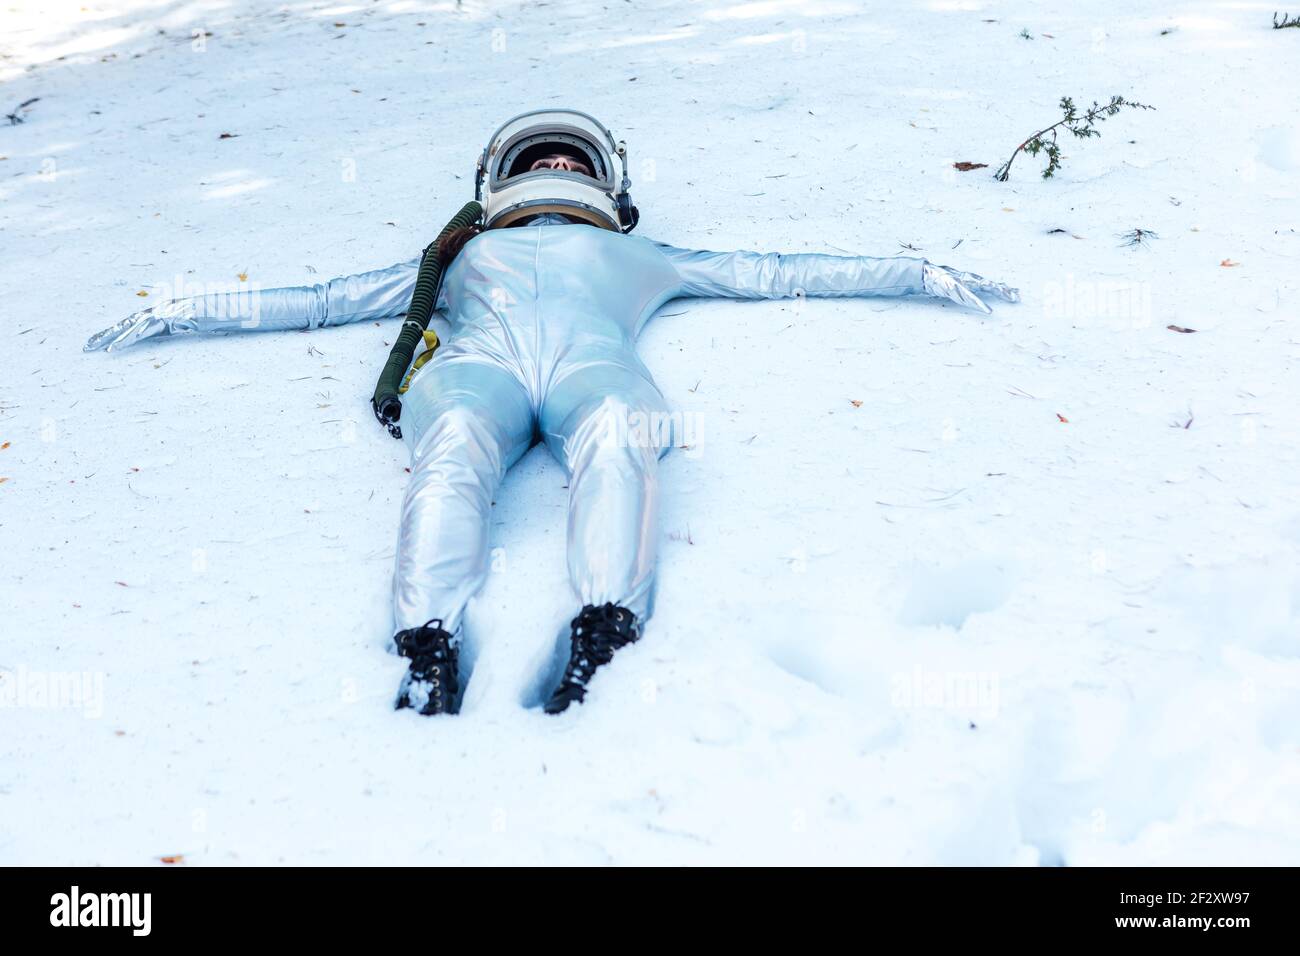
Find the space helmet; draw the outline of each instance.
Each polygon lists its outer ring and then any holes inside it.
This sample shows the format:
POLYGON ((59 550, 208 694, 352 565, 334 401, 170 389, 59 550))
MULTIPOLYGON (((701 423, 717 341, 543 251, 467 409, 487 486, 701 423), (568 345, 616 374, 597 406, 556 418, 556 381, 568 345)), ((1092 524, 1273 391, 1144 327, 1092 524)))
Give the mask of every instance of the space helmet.
POLYGON ((516 115, 495 131, 478 160, 475 197, 484 207, 483 227, 490 229, 518 225, 544 213, 557 214, 602 228, 625 233, 633 230, 640 216, 630 197, 626 145, 590 115, 571 109, 543 109, 516 115), (539 159, 557 154, 566 156, 591 173, 550 168, 532 169, 539 159))

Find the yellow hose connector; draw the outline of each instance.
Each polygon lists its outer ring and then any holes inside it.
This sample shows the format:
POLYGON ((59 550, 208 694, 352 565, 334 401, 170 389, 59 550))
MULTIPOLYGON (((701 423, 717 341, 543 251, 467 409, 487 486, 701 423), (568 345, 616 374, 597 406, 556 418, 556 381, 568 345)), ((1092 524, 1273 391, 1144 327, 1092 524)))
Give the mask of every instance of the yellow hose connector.
POLYGON ((408 372, 398 390, 398 394, 403 394, 408 390, 413 376, 435 354, 441 342, 435 330, 425 330, 422 334, 423 342, 425 349, 414 361, 412 367, 408 372))

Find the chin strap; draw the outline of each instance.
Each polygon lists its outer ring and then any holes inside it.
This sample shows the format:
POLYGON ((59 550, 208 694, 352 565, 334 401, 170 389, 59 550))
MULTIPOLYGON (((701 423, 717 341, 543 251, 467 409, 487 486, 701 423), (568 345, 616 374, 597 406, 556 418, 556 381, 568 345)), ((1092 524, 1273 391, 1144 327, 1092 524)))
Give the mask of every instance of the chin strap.
POLYGON ((627 192, 619 193, 618 200, 619 217, 623 227, 621 231, 625 234, 629 233, 635 228, 639 221, 639 209, 631 203, 630 197, 627 192))
POLYGON ((627 155, 626 144, 622 141, 618 141, 615 145, 615 153, 619 156, 622 166, 622 178, 619 190, 615 197, 622 233, 626 234, 631 232, 639 222, 639 211, 636 206, 631 203, 630 188, 631 184, 627 166, 627 155))

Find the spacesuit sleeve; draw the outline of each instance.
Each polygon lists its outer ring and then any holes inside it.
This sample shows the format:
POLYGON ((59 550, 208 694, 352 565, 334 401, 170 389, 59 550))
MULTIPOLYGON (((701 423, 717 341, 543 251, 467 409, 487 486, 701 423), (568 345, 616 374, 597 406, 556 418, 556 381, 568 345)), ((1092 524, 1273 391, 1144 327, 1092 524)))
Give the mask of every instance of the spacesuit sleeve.
POLYGON ((747 251, 721 252, 682 249, 657 243, 659 249, 674 268, 680 283, 678 295, 694 297, 726 297, 760 299, 792 297, 802 295, 821 297, 898 296, 924 293, 922 270, 925 260, 907 257, 882 258, 804 253, 798 254, 760 253, 747 251))
POLYGON ((420 261, 416 259, 381 269, 332 279, 325 283, 307 286, 281 288, 252 293, 254 307, 248 312, 239 300, 248 296, 240 293, 201 297, 200 313, 220 322, 224 315, 232 314, 246 328, 291 329, 310 329, 394 317, 405 312, 409 305, 420 261))
POLYGON ((408 308, 420 262, 418 258, 386 268, 333 279, 321 284, 260 290, 256 288, 173 300, 135 314, 91 337, 84 347, 87 351, 122 348, 142 339, 168 335, 263 330, 306 330, 402 315, 408 308))

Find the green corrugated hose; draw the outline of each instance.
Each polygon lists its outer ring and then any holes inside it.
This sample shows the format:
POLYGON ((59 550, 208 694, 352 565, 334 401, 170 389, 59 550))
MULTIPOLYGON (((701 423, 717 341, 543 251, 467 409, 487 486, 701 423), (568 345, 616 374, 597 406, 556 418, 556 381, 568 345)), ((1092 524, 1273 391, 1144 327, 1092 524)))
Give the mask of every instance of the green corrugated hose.
POLYGON ((372 400, 372 408, 377 418, 396 439, 403 436, 398 424, 401 414, 400 390, 416 348, 423 338, 436 306, 443 270, 438 248, 443 239, 454 230, 472 225, 480 219, 483 209, 476 200, 467 203, 448 223, 433 242, 424 250, 411 300, 404 323, 378 381, 372 400))

